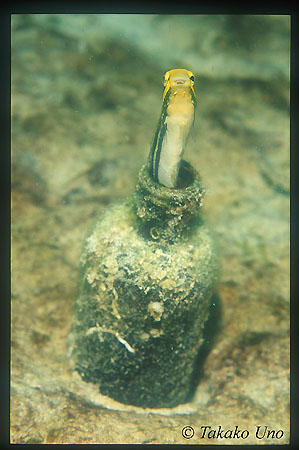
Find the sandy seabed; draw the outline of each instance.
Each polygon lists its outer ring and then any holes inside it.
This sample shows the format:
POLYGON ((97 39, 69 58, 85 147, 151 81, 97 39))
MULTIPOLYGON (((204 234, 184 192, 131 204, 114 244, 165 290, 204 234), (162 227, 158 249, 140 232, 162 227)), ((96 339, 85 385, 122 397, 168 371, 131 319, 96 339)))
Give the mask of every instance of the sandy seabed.
POLYGON ((252 444, 287 443, 289 439, 289 43, 290 21, 288 16, 127 16, 17 15, 12 17, 12 301, 11 443, 57 443, 252 444), (99 396, 93 386, 86 387, 71 371, 66 358, 67 344, 77 283, 82 244, 104 209, 132 194, 139 168, 145 162, 161 107, 162 75, 175 66, 194 71, 198 101, 195 125, 184 157, 199 171, 206 189, 203 216, 213 231, 218 244, 222 270, 218 288, 217 331, 205 359, 204 370, 192 403, 169 410, 144 410, 119 404, 99 396), (186 425, 194 428, 194 437, 187 439, 193 430, 181 431, 186 425))

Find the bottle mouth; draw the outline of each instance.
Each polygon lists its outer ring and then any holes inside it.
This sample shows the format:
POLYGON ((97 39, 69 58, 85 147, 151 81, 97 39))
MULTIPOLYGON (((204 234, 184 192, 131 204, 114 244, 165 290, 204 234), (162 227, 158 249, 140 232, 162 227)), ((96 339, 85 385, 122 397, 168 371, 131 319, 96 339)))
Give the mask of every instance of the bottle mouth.
POLYGON ((155 192, 156 196, 158 194, 167 197, 172 197, 175 193, 176 197, 178 196, 184 196, 184 192, 185 190, 189 191, 193 190, 197 191, 201 189, 200 186, 200 180, 198 172, 186 161, 182 159, 180 166, 177 179, 177 185, 172 188, 167 187, 155 181, 151 176, 149 170, 147 172, 147 178, 146 182, 148 190, 155 192))
POLYGON ((152 200, 160 198, 159 199, 167 200, 171 203, 174 201, 178 203, 183 202, 188 198, 195 200, 203 195, 205 191, 201 186, 201 180, 198 172, 186 161, 182 159, 178 175, 177 186, 172 188, 167 187, 155 181, 150 174, 149 167, 146 165, 142 168, 139 174, 138 181, 139 190, 146 192, 152 197, 152 200))
POLYGON ((178 183, 177 188, 168 188, 156 182, 150 175, 149 167, 144 164, 139 173, 134 196, 134 205, 139 225, 139 228, 143 235, 153 240, 159 240, 163 239, 171 243, 179 239, 184 229, 190 228, 192 220, 198 217, 200 209, 202 205, 205 191, 201 186, 201 181, 198 172, 187 162, 182 160, 179 172, 178 183))
POLYGON ((182 160, 179 171, 178 175, 177 184, 177 189, 183 189, 189 186, 191 186, 194 182, 194 170, 186 161, 182 160))

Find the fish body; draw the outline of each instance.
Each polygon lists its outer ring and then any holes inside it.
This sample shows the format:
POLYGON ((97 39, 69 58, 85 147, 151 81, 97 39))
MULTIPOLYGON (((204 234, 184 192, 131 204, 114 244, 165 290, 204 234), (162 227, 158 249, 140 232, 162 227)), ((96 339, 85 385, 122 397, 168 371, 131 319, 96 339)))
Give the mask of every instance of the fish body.
POLYGON ((163 93, 162 108, 160 116, 149 156, 149 162, 150 174, 155 181, 167 187, 172 188, 176 187, 181 160, 187 143, 190 132, 194 122, 194 117, 196 102, 196 98, 194 90, 194 76, 192 72, 184 69, 174 69, 167 72, 164 77, 164 84, 165 88, 163 93))

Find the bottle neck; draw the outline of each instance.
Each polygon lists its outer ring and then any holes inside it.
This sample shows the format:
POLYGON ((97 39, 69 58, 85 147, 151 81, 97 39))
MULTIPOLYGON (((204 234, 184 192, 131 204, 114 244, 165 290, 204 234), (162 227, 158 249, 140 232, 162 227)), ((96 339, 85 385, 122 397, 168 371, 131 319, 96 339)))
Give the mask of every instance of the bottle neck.
POLYGON ((155 241, 163 241, 169 243, 177 242, 182 236, 182 234, 192 227, 194 220, 199 216, 199 212, 203 202, 203 198, 205 191, 201 186, 201 181, 198 173, 190 164, 183 160, 180 169, 177 188, 168 188, 154 181, 150 175, 149 169, 148 165, 143 165, 139 173, 134 196, 134 209, 137 216, 137 222, 139 230, 146 238, 155 241))

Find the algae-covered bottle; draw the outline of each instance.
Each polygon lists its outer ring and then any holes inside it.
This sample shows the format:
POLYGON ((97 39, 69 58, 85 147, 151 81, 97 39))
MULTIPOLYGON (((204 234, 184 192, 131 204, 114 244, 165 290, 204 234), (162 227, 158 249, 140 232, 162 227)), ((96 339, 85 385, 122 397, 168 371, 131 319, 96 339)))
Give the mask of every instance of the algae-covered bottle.
POLYGON ((204 192, 199 175, 191 165, 181 159, 194 118, 195 96, 193 88, 194 78, 192 72, 182 69, 175 69, 165 74, 162 110, 147 164, 140 169, 134 194, 127 201, 106 209, 86 243, 82 257, 82 273, 79 293, 76 303, 72 330, 75 367, 84 381, 99 384, 99 392, 123 403, 150 408, 172 407, 186 401, 190 392, 196 359, 203 340, 203 329, 209 314, 210 305, 217 272, 217 262, 212 238, 209 231, 202 221, 200 213, 204 192))

